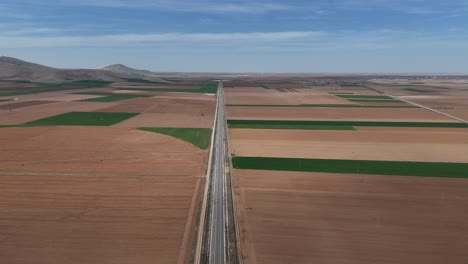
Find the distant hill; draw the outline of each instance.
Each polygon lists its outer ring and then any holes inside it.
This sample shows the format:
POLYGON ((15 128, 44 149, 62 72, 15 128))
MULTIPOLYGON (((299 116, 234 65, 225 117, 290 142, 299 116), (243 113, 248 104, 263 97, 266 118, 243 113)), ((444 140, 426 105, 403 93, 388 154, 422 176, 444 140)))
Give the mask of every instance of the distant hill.
POLYGON ((90 80, 119 81, 131 78, 148 78, 155 77, 155 73, 129 68, 123 65, 114 65, 106 67, 102 69, 58 69, 24 61, 15 58, 7 57, 0 57, 0 79, 15 80, 24 80, 40 82, 60 82, 69 81, 90 80))
POLYGON ((156 73, 150 71, 131 68, 121 64, 114 64, 101 68, 100 69, 100 70, 104 70, 106 71, 123 73, 130 74, 145 76, 156 76, 156 73))

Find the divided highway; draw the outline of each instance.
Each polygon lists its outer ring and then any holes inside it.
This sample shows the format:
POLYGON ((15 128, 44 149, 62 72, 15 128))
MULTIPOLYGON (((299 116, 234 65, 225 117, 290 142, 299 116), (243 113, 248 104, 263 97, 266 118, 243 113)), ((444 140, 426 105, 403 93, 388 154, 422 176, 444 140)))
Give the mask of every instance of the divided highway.
POLYGON ((211 205, 211 217, 210 238, 210 253, 209 264, 223 264, 225 261, 226 252, 225 251, 225 221, 226 223, 225 215, 226 211, 225 202, 225 187, 226 175, 225 166, 226 148, 225 141, 226 143, 225 108, 223 88, 223 83, 221 80, 218 87, 217 99, 218 101, 216 126, 215 131, 213 161, 213 172, 211 176, 212 182, 211 194, 212 200, 210 201, 211 205))

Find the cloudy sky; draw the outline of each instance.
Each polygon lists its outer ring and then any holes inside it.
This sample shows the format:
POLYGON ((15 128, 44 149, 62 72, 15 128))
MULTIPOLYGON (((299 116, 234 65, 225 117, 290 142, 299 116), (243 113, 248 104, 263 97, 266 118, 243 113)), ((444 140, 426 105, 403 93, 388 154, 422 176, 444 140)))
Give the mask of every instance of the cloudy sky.
POLYGON ((0 5, 0 55, 9 56, 57 67, 72 68, 95 68, 115 63, 122 63, 133 67, 159 71, 212 72, 269 72, 404 73, 468 73, 468 2, 464 0, 331 0, 324 1, 310 0, 249 0, 86 0, 1 0, 0 5))

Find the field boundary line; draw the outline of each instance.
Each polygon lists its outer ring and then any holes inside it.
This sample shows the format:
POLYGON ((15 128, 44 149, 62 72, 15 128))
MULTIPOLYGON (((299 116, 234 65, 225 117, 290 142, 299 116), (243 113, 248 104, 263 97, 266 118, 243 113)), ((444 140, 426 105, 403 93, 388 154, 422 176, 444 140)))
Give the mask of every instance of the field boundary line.
POLYGON ((196 183, 196 187, 193 193, 190 205, 189 213, 187 219, 186 225, 182 242, 181 248, 178 259, 178 264, 181 264, 185 263, 186 256, 189 249, 189 240, 192 227, 192 223, 194 227, 195 225, 195 211, 197 199, 198 197, 201 184, 201 179, 197 179, 196 183))
POLYGON ((456 117, 449 114, 445 113, 423 105, 418 104, 408 100, 402 98, 398 96, 388 95, 390 94, 384 94, 398 100, 400 100, 407 103, 433 112, 450 118, 466 124, 468 124, 468 121, 461 118, 456 117))

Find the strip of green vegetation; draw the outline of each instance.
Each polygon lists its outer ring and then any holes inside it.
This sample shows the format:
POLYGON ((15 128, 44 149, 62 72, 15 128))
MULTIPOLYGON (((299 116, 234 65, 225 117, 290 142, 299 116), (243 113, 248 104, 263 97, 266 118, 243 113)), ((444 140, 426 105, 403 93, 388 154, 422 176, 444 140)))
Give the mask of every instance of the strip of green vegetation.
POLYGON ((346 99, 393 99, 393 98, 388 96, 382 95, 358 95, 352 94, 354 95, 344 94, 336 94, 336 96, 346 99))
POLYGON ((115 94, 113 95, 112 95, 96 98, 82 100, 80 101, 93 102, 111 102, 124 100, 142 97, 149 97, 147 96, 138 95, 120 94, 115 94))
POLYGON ((342 87, 359 87, 360 85, 356 83, 344 83, 340 84, 342 87))
POLYGON ((0 102, 5 102, 10 100, 0 100, 0 102))
POLYGON ((14 96, 21 95, 35 94, 37 92, 0 92, 0 97, 14 96))
POLYGON ((379 161, 357 160, 310 159, 286 158, 243 157, 233 157, 233 164, 234 168, 239 169, 266 170, 289 171, 312 172, 340 173, 353 174, 397 175, 402 176, 442 177, 455 178, 468 178, 468 163, 444 163, 422 162, 379 161))
POLYGON ((117 90, 130 90, 136 91, 157 92, 166 92, 187 93, 197 93, 216 94, 218 85, 216 84, 203 84, 201 85, 200 85, 199 89, 194 89, 174 88, 129 88, 125 87, 117 88, 117 90))
POLYGON ((263 105, 245 104, 229 104, 225 106, 232 106, 251 107, 362 107, 361 105, 353 104, 308 104, 288 105, 263 105))
POLYGON ((354 127, 350 126, 336 126, 328 125, 330 126, 324 125, 275 125, 273 124, 269 125, 259 124, 257 125, 253 124, 245 125, 239 124, 235 124, 237 125, 229 125, 229 128, 246 129, 278 129, 299 130, 342 130, 351 131, 356 130, 354 127))
POLYGON ((31 83, 30 81, 24 80, 0 80, 0 82, 5 82, 20 83, 31 83))
POLYGON ((39 83, 37 84, 43 87, 67 87, 71 86, 74 87, 93 88, 97 88, 106 87, 114 82, 108 81, 88 80, 79 80, 81 81, 76 81, 57 83, 39 83))
POLYGON ((131 78, 126 78, 128 79, 124 79, 128 82, 138 83, 155 84, 166 84, 168 83, 160 82, 152 81, 143 79, 131 78))
POLYGON ((292 126, 290 127, 299 126, 348 126, 355 127, 353 126, 390 127, 433 127, 456 128, 468 128, 468 124, 462 123, 449 123, 427 122, 391 122, 359 121, 303 121, 281 120, 227 120, 229 128, 249 128, 251 127, 256 128, 259 126, 292 126))
POLYGON ((117 112, 113 113, 101 112, 71 112, 59 115, 45 118, 37 120, 22 124, 22 126, 110 126, 121 122, 125 120, 133 117, 139 114, 137 113, 121 113, 117 112))
POLYGON ((413 88, 403 88, 405 89, 401 89, 403 90, 412 92, 421 93, 433 93, 433 91, 419 89, 413 88))
POLYGON ((261 87, 265 89, 271 89, 268 85, 262 84, 261 87))
POLYGON ((354 93, 348 92, 329 92, 329 94, 336 95, 354 95, 354 93))
POLYGON ((331 108, 418 108, 420 107, 410 105, 394 106, 369 106, 354 104, 310 104, 288 105, 260 105, 238 104, 229 104, 225 106, 231 106, 252 107, 314 107, 318 108, 322 107, 331 108))
POLYGON ((398 102, 402 103, 402 101, 393 99, 346 99, 352 102, 375 102, 393 103, 398 103, 398 102))
POLYGON ((177 138, 190 143, 202 149, 206 149, 210 146, 212 131, 212 129, 206 128, 149 128, 141 127, 143 128, 138 128, 139 130, 157 133, 167 135, 172 137, 177 138))

